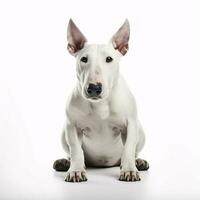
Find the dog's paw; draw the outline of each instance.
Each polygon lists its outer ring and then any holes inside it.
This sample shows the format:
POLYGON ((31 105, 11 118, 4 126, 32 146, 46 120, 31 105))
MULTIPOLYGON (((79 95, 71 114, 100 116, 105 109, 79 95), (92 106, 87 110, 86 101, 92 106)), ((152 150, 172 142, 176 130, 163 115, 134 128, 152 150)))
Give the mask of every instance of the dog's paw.
POLYGON ((83 169, 83 171, 73 171, 69 170, 67 173, 66 178, 65 176, 65 181, 68 182, 80 182, 87 181, 87 178, 86 173, 83 169))
POLYGON ((139 158, 137 159, 136 160, 136 168, 140 171, 144 171, 149 169, 149 165, 147 161, 139 158))
POLYGON ((70 165, 70 161, 66 159, 59 159, 55 161, 53 165, 53 168, 57 171, 67 171, 69 169, 70 165))
POLYGON ((125 171, 121 170, 119 180, 122 181, 129 181, 127 182, 140 181, 141 180, 139 174, 139 172, 135 170, 136 171, 125 171))

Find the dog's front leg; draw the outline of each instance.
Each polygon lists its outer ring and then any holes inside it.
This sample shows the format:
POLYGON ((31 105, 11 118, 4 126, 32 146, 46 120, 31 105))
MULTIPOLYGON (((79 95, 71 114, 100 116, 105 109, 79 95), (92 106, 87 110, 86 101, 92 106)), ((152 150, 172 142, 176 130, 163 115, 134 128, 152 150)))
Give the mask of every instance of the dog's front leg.
POLYGON ((136 151, 136 146, 138 142, 139 137, 138 130, 138 124, 137 120, 132 119, 128 119, 127 124, 127 130, 125 136, 122 132, 122 139, 124 146, 124 147, 121 159, 120 174, 119 180, 124 181, 139 181, 140 179, 135 163, 136 151))
POLYGON ((65 134, 66 140, 69 146, 70 150, 70 167, 68 171, 66 176, 65 181, 70 182, 76 182, 87 181, 86 172, 85 170, 84 157, 83 151, 81 145, 82 147, 82 133, 77 131, 77 129, 74 124, 67 124, 66 127, 65 134))

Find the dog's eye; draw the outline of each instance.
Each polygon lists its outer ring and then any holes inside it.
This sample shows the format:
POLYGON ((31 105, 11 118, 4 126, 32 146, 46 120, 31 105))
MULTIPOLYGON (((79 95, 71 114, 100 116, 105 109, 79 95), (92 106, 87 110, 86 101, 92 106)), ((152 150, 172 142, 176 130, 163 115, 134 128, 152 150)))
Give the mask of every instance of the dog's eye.
POLYGON ((87 63, 88 59, 87 57, 82 57, 81 60, 81 62, 87 63))
POLYGON ((113 58, 109 56, 107 58, 106 56, 106 61, 107 63, 112 62, 113 58))

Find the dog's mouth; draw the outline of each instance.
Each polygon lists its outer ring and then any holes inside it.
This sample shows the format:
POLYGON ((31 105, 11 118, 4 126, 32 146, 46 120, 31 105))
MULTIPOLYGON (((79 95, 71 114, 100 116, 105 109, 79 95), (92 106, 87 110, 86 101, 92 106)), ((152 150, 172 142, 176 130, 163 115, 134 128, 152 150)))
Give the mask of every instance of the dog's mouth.
POLYGON ((87 97, 93 100, 97 100, 103 98, 101 96, 99 97, 87 97))
POLYGON ((101 96, 94 97, 90 97, 86 96, 87 100, 94 102, 97 102, 103 99, 102 98, 101 96))
POLYGON ((82 94, 85 99, 92 102, 98 102, 102 100, 103 98, 103 96, 102 95, 94 96, 89 96, 85 93, 87 92, 83 92, 83 94, 82 94))

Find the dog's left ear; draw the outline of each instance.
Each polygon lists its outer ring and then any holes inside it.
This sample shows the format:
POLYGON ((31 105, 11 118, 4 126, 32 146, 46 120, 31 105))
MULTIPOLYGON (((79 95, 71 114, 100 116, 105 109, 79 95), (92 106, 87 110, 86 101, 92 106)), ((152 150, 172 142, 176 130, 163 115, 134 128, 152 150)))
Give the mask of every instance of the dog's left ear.
POLYGON ((67 32, 68 47, 67 48, 70 54, 74 55, 76 52, 82 49, 87 41, 86 37, 84 36, 72 20, 71 18, 69 21, 67 32))
POLYGON ((127 53, 128 49, 128 43, 130 35, 130 26, 128 20, 126 19, 124 23, 120 28, 114 35, 111 40, 114 48, 118 50, 122 55, 125 55, 127 53))

